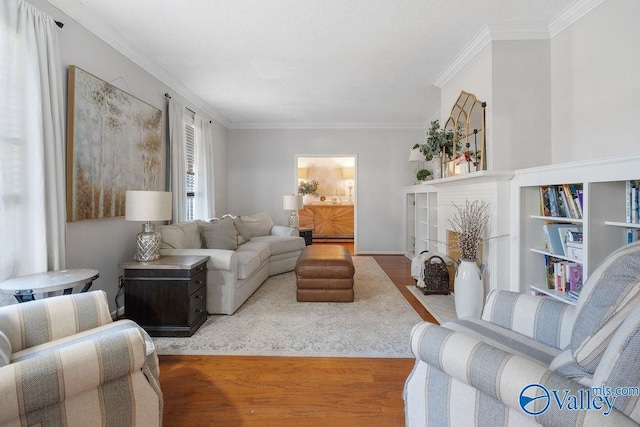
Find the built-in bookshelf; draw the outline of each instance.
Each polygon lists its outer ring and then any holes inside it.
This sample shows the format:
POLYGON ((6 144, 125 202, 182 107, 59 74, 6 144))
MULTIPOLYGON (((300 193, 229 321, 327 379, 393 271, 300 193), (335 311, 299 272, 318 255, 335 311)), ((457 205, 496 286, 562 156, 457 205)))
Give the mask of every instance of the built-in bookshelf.
POLYGON ((423 184, 404 187, 405 203, 405 256, 411 258, 425 250, 450 254, 448 242, 451 233, 449 221, 456 212, 454 204, 461 206, 468 200, 483 200, 489 203, 491 207, 490 220, 487 229, 487 236, 504 236, 496 239, 487 240, 482 249, 484 269, 485 290, 496 289, 507 289, 509 281, 509 264, 501 261, 509 257, 509 224, 510 190, 509 181, 513 175, 513 171, 481 171, 447 178, 433 180, 423 184))
POLYGON ((405 255, 410 258, 414 257, 416 253, 416 218, 415 205, 416 193, 406 193, 405 196, 405 236, 405 255))
POLYGON ((566 292, 547 288, 548 259, 555 257, 562 263, 581 266, 583 283, 609 253, 629 242, 640 233, 640 224, 628 221, 629 191, 629 182, 640 177, 640 155, 633 155, 518 170, 512 181, 512 240, 514 244, 511 261, 512 290, 539 293, 570 304, 576 303, 566 292), (543 195, 545 188, 569 188, 569 186, 581 189, 581 213, 573 215, 567 211, 563 213, 557 210, 551 216, 543 195), (573 252, 565 248, 566 253, 560 252, 549 245, 549 235, 545 235, 544 224, 550 224, 550 229, 577 228, 581 233, 582 245, 572 244, 573 252), (581 258, 570 256, 579 253, 581 258))

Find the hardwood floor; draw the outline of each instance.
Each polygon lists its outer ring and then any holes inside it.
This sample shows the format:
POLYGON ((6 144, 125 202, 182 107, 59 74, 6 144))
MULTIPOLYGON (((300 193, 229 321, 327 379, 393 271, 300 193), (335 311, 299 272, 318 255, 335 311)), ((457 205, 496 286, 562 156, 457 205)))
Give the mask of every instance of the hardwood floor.
MULTIPOLYGON (((232 356, 160 356, 160 381, 164 396, 164 426, 347 426, 351 427, 366 426, 404 426, 404 406, 402 395, 404 383, 414 364, 414 359, 394 358, 331 358, 232 356)), ((410 275, 410 261, 402 255, 374 256, 374 258, 422 318, 435 323, 435 319, 423 308, 405 286, 414 282, 410 275)))

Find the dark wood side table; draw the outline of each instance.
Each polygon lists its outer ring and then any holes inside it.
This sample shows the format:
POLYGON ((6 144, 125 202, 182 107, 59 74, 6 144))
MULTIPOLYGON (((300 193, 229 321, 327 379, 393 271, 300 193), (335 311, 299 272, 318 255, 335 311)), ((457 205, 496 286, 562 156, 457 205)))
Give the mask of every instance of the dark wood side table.
POLYGON ((170 336, 185 337, 193 335, 207 318, 206 303, 206 264, 209 256, 164 256, 157 260, 148 262, 129 261, 119 265, 124 271, 125 305, 125 317, 134 321, 144 328, 152 336, 170 336))
POLYGON ((313 240, 313 228, 300 227, 298 230, 300 237, 303 237, 307 246, 312 244, 313 240))

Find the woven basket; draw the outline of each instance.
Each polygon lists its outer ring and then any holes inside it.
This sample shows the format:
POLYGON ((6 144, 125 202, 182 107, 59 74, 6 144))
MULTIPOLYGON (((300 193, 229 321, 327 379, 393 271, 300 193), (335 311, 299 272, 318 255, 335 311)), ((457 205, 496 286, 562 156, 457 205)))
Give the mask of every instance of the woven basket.
POLYGON ((449 274, 447 266, 444 260, 440 256, 434 255, 425 260, 424 268, 424 279, 425 287, 421 289, 424 295, 433 294, 450 294, 449 285, 449 274))

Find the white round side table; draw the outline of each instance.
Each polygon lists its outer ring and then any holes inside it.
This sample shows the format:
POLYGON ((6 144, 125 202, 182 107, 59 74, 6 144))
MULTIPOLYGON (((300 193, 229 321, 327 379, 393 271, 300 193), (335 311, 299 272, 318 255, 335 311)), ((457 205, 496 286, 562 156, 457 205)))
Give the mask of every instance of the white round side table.
POLYGON ((34 293, 40 293, 58 291, 63 290, 63 294, 71 294, 73 286, 84 285, 81 292, 86 292, 91 286, 94 280, 99 277, 99 272, 94 269, 67 269, 61 270, 44 272, 13 278, 0 283, 0 293, 11 294, 21 303, 34 300, 34 293))

